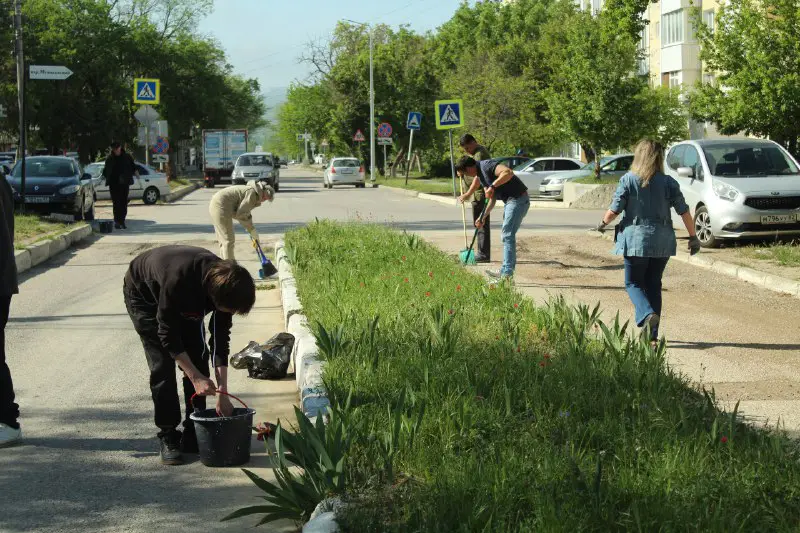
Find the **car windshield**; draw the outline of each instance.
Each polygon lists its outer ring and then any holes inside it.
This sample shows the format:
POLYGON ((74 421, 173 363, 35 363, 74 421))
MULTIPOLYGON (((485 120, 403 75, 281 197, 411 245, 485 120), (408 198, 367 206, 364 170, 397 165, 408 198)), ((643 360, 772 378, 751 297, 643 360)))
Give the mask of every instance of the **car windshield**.
POLYGON ((536 161, 537 160, 527 160, 523 162, 514 167, 513 166, 513 170, 518 171, 523 171, 530 165, 536 161))
POLYGON ((241 167, 252 166, 272 166, 272 159, 270 156, 262 155, 244 155, 239 158, 237 162, 237 166, 241 167))
POLYGON ((103 169, 104 165, 103 163, 91 163, 85 167, 85 171, 88 173, 93 174, 99 172, 103 169))
POLYGON ((745 144, 741 143, 732 143, 728 144, 718 144, 703 146, 703 151, 706 157, 712 175, 731 177, 744 177, 776 175, 796 175, 800 174, 798 167, 777 145, 762 143, 745 144))
MULTIPOLYGON (((601 167, 610 162, 613 158, 614 157, 607 156, 605 157, 601 157, 600 160, 600 165, 601 167)), ((583 170, 587 170, 594 169, 595 167, 595 162, 593 161, 584 165, 581 169, 583 170)))
POLYGON ((334 161, 333 166, 339 168, 356 168, 360 166, 358 160, 354 159, 342 159, 334 161))
MULTIPOLYGON (((76 173, 72 162, 66 160, 56 159, 26 159, 26 176, 40 178, 60 178, 73 176, 76 173)), ((21 177, 21 165, 17 164, 14 169, 13 174, 14 177, 21 177)))

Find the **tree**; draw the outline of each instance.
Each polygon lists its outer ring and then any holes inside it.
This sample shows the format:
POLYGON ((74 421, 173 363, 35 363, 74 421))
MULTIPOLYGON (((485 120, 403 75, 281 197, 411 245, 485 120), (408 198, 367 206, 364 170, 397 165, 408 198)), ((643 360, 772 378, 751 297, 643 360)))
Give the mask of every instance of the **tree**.
POLYGON ((695 10, 694 16, 702 51, 701 56, 708 71, 716 72, 718 83, 699 84, 689 98, 691 113, 696 119, 713 122, 723 134, 745 133, 770 138, 780 143, 796 156, 800 156, 798 141, 800 134, 800 48, 800 11, 797 0, 731 0, 723 4, 716 16, 715 28, 710 28, 702 22, 700 10, 695 10))

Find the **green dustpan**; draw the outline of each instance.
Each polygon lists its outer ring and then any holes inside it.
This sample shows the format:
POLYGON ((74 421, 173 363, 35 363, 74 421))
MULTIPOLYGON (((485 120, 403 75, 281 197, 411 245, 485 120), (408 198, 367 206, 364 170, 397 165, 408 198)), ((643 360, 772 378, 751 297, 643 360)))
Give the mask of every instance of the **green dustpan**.
MULTIPOLYGON (((480 228, 476 228, 473 237, 472 241, 470 245, 467 249, 460 251, 459 256, 460 260, 463 265, 476 265, 477 263, 474 250, 475 241, 476 241, 480 228)), ((484 215, 488 206, 488 198, 484 205, 484 207, 479 218, 482 218, 484 215)))

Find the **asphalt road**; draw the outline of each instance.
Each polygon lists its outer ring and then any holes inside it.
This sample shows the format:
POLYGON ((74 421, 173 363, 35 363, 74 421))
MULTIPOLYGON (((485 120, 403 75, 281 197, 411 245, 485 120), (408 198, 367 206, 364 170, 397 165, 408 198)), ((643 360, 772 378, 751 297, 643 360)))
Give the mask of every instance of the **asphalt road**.
MULTIPOLYGON (((159 464, 144 354, 124 308, 121 292, 123 276, 131 259, 146 248, 167 243, 188 243, 215 249, 214 235, 207 209, 213 190, 198 190, 176 204, 147 206, 135 201, 130 207, 129 230, 95 237, 22 275, 20 294, 14 298, 7 333, 7 353, 21 409, 24 445, 0 450, 0 532, 180 532, 239 531, 254 521, 220 525, 219 518, 258 495, 238 469, 207 469, 198 462, 181 467, 165 467, 159 464)), ((265 241, 275 240, 287 230, 318 218, 376 221, 430 236, 451 237, 463 233, 460 209, 375 189, 322 189, 320 176, 284 169, 281 191, 274 202, 255 211, 254 219, 265 241)), ((257 420, 287 419, 296 400, 293 381, 255 383, 234 370, 229 387, 258 409, 257 420)), ((246 319, 234 321, 233 350, 251 340, 264 340, 282 328, 278 295, 274 291, 260 291, 257 307, 246 319)), ((532 209, 524 225, 525 234, 589 228, 599 218, 598 213, 532 209)), ((242 228, 236 253, 254 273, 258 266, 242 228)), ((269 477, 269 458, 258 452, 250 466, 269 477)), ((99 218, 111 218, 107 207, 99 210, 99 218)))

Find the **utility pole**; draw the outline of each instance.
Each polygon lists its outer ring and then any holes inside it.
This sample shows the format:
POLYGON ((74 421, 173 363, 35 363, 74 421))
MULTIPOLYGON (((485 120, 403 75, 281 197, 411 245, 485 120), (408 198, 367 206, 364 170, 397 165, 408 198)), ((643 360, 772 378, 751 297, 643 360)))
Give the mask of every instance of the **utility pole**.
POLYGON ((370 64, 370 145, 370 167, 371 181, 374 188, 376 177, 376 170, 375 159, 376 155, 375 134, 375 95, 374 86, 373 63, 373 29, 370 25, 369 27, 370 64))
POLYGON ((16 58, 19 114, 19 133, 18 160, 20 164, 21 190, 19 191, 21 198, 21 211, 24 212, 25 208, 26 164, 26 136, 25 103, 24 91, 25 85, 25 69, 23 47, 21 0, 14 0, 14 21, 16 42, 16 58))

